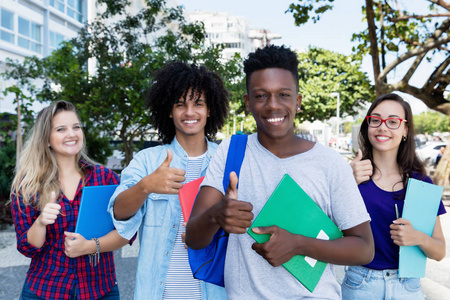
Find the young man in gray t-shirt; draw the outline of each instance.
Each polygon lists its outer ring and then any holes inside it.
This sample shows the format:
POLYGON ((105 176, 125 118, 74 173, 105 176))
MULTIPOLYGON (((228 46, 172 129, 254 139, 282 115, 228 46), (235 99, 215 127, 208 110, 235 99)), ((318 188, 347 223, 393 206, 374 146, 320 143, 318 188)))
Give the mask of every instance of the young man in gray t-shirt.
POLYGON ((248 93, 244 97, 247 109, 252 112, 257 124, 257 133, 249 137, 240 173, 239 191, 236 187, 238 180, 235 173, 230 173, 230 184, 227 190, 223 190, 222 181, 229 144, 229 140, 224 141, 219 147, 210 165, 187 226, 186 241, 189 247, 196 249, 206 247, 219 227, 230 233, 225 269, 225 283, 228 299, 296 299, 301 298, 340 299, 340 290, 329 264, 312 294, 305 288, 281 265, 296 255, 303 255, 328 263, 346 265, 358 265, 370 262, 374 254, 373 240, 369 223, 369 217, 352 175, 350 166, 335 152, 313 142, 299 138, 294 133, 294 120, 296 112, 300 110, 301 96, 298 92, 298 61, 295 53, 285 47, 269 46, 250 54, 244 65, 248 93), (245 231, 258 214, 284 174, 289 174, 323 210, 343 232, 344 238, 331 241, 325 241, 290 233, 276 226, 254 228, 255 233, 272 235, 267 243, 257 244, 245 231))

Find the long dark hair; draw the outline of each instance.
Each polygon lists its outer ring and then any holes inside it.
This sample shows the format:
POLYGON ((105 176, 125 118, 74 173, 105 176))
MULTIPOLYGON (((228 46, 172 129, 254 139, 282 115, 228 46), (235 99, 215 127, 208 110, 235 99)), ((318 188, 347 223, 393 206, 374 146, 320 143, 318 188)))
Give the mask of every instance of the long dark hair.
MULTIPOLYGON (((382 102, 388 100, 397 102, 403 107, 405 114, 405 119, 409 122, 405 122, 405 124, 408 128, 406 140, 402 140, 399 146, 397 157, 397 163, 402 176, 402 181, 405 192, 406 190, 407 182, 413 172, 420 179, 426 178, 426 172, 424 164, 417 156, 415 150, 414 129, 414 125, 412 111, 410 105, 399 95, 394 93, 390 93, 378 97, 372 104, 367 112, 366 116, 370 116, 375 108, 382 102)), ((369 159, 372 163, 374 171, 377 167, 374 162, 373 157, 372 146, 369 140, 368 133, 368 124, 365 118, 361 125, 359 136, 359 142, 363 157, 362 159, 369 159)), ((405 193, 402 193, 401 197, 403 197, 405 193)))

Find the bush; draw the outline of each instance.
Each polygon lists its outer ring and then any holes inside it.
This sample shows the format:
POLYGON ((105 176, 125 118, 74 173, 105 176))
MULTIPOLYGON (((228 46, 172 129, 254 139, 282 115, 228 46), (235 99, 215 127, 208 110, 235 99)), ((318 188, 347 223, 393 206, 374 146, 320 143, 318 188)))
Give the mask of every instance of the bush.
POLYGON ((10 189, 14 174, 15 163, 16 155, 16 151, 15 142, 8 138, 0 148, 0 208, 0 224, 12 224, 12 220, 10 210, 10 206, 6 204, 9 200, 10 189))

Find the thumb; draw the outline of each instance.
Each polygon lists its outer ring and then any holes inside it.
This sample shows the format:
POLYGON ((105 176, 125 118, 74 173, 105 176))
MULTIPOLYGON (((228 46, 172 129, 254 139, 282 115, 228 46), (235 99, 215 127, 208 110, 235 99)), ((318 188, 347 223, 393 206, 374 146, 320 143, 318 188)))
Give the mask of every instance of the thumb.
POLYGON ((57 199, 55 191, 52 191, 50 195, 50 199, 49 203, 57 203, 57 199))
POLYGON ((358 151, 357 155, 353 161, 353 162, 357 162, 361 161, 362 157, 362 153, 361 149, 356 150, 358 151))
POLYGON ((171 150, 168 149, 167 152, 167 156, 166 158, 161 165, 161 166, 170 167, 170 166, 172 159, 173 156, 171 150))
POLYGON ((79 234, 72 232, 64 231, 64 234, 66 237, 74 239, 78 237, 79 234))
POLYGON ((269 227, 253 227, 252 230, 254 233, 261 234, 272 234, 274 232, 272 226, 267 226, 269 227))
POLYGON ((229 179, 229 185, 228 185, 226 193, 230 196, 230 198, 238 200, 237 199, 237 193, 238 195, 237 189, 238 179, 237 174, 233 171, 234 172, 230 172, 229 179))

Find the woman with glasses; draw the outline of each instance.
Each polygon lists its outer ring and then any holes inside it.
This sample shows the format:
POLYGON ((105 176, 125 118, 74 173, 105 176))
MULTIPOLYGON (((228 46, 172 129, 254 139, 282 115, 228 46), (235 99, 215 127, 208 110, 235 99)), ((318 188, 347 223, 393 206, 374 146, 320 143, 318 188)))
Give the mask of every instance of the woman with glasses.
POLYGON ((439 215, 447 213, 441 201, 434 229, 431 237, 424 233, 413 228, 410 221, 396 216, 396 209, 400 216, 403 210, 404 200, 408 179, 413 178, 431 183, 431 179, 427 175, 423 164, 415 154, 414 129, 412 113, 410 106, 401 96, 392 93, 381 96, 373 102, 361 127, 359 137, 361 150, 351 164, 355 178, 371 218, 371 227, 375 243, 375 256, 372 262, 363 266, 352 266, 347 268, 342 288, 343 299, 424 299, 419 278, 398 278, 399 247, 416 245, 424 252, 427 257, 438 261, 443 259, 446 253, 445 242, 440 222, 439 215))

